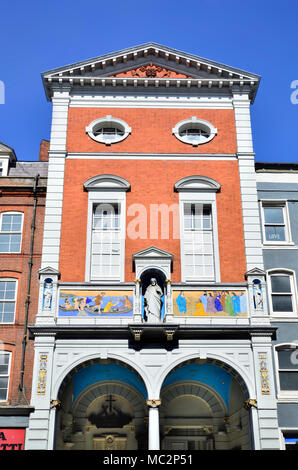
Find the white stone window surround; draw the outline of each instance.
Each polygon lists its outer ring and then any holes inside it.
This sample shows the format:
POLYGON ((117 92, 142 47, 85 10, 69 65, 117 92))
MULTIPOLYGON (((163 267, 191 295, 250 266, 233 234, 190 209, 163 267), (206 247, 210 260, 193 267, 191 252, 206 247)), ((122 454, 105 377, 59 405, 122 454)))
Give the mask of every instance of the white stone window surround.
POLYGON ((24 213, 19 211, 4 211, 6 212, 1 212, 0 217, 0 234, 3 235, 16 235, 14 234, 20 235, 19 250, 11 251, 13 250, 5 251, 0 251, 0 254, 7 254, 11 253, 16 254, 21 253, 22 249, 23 228, 24 218, 24 213), (21 217, 21 223, 20 230, 16 231, 2 231, 3 217, 6 215, 20 215, 21 217))
POLYGON ((196 115, 192 117, 179 122, 172 130, 173 135, 179 140, 184 143, 189 144, 195 146, 201 145, 207 143, 213 139, 217 133, 217 129, 209 122, 205 120, 197 118, 196 115), (197 140, 194 140, 187 136, 180 135, 181 131, 188 129, 188 128, 193 129, 199 129, 207 132, 210 135, 207 137, 201 138, 197 140))
POLYGON ((12 355, 11 351, 6 351, 5 349, 0 351, 0 366, 6 365, 3 360, 4 359, 3 356, 8 356, 7 373, 0 372, 0 378, 7 378, 7 382, 6 395, 5 399, 2 399, 0 394, 0 403, 6 403, 8 399, 8 395, 10 384, 11 365, 11 361, 12 355))
POLYGON ((268 283, 267 281, 269 304, 269 310, 272 321, 289 321, 298 320, 298 316, 297 307, 298 306, 297 299, 297 289, 296 276, 294 271, 289 269, 283 268, 275 268, 267 271, 267 275, 268 283), (293 308, 293 311, 287 312, 274 312, 273 309, 272 297, 272 293, 271 279, 273 275, 278 276, 285 276, 289 277, 291 292, 285 294, 291 295, 292 304, 293 308))
POLYGON ((288 201, 284 199, 279 200, 277 199, 260 199, 260 209, 262 225, 262 230, 263 246, 270 247, 290 246, 294 246, 294 242, 292 241, 291 234, 291 230, 289 213, 288 208, 288 201), (283 212, 285 239, 284 241, 270 241, 266 240, 265 227, 266 226, 264 208, 282 208, 283 212))
POLYGON ((6 322, 1 321, 2 317, 2 313, 0 311, 0 325, 11 325, 15 323, 16 306, 17 302, 18 284, 18 279, 16 278, 2 277, 0 277, 0 282, 13 282, 15 283, 14 292, 14 297, 12 298, 0 298, 0 302, 7 303, 14 303, 13 320, 14 321, 6 322))
POLYGON ((9 157, 3 157, 1 158, 0 159, 0 176, 6 176, 8 175, 9 165, 9 157))
POLYGON ((112 117, 110 114, 102 118, 99 118, 90 123, 86 128, 86 132, 89 136, 89 137, 98 142, 107 145, 109 145, 120 142, 128 137, 131 133, 131 127, 124 121, 118 118, 112 117), (110 138, 103 134, 101 136, 100 134, 96 135, 94 133, 96 128, 105 127, 114 127, 122 131, 124 135, 115 135, 114 138, 110 138))
POLYGON ((125 246, 126 224, 126 191, 130 189, 130 184, 122 178, 114 175, 100 175, 89 179, 84 185, 85 188, 88 192, 88 206, 87 229, 86 252, 86 260, 85 281, 88 282, 109 281, 124 282, 125 272, 125 246), (93 211, 94 205, 101 203, 106 204, 118 204, 120 208, 120 263, 120 276, 115 278, 97 278, 95 279, 91 277, 91 263, 92 249, 91 251, 92 237, 93 211))
POLYGON ((220 190, 220 184, 210 178, 202 176, 191 176, 189 177, 183 178, 176 183, 175 188, 179 193, 180 221, 180 242, 181 264, 181 278, 182 282, 205 282, 220 282, 220 262, 219 255, 218 232, 217 218, 216 197, 216 192, 220 190), (214 278, 188 278, 185 272, 184 253, 185 248, 184 243, 184 203, 192 203, 207 204, 211 205, 212 228, 213 244, 214 270, 214 278))
POLYGON ((280 372, 282 371, 286 372, 290 372, 298 374, 298 368, 294 368, 290 369, 282 368, 280 367, 279 354, 280 351, 285 350, 289 352, 289 354, 293 353, 296 359, 298 359, 298 343, 289 342, 287 343, 282 343, 274 345, 274 362, 276 365, 275 369, 275 373, 277 388, 277 397, 279 402, 298 402, 298 390, 282 390, 280 382, 280 372))

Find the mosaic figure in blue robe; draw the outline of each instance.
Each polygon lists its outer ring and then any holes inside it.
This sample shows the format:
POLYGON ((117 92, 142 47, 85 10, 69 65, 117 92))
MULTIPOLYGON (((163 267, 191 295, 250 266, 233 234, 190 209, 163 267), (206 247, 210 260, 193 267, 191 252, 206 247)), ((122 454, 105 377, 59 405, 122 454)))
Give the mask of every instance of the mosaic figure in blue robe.
POLYGON ((220 301, 221 296, 222 295, 218 294, 215 299, 215 307, 218 312, 223 311, 223 309, 222 305, 220 301))
POLYGON ((237 316, 240 312, 240 301, 239 296, 237 296, 233 291, 233 294, 231 298, 232 298, 234 312, 237 316))
POLYGON ((200 299, 204 307, 205 312, 207 313, 207 294, 206 292, 200 296, 200 299))
POLYGON ((176 300, 176 302, 178 306, 179 312, 183 314, 186 314, 187 306, 186 300, 184 295, 182 291, 181 291, 179 295, 176 300))
POLYGON ((247 312, 247 301, 246 296, 243 292, 240 296, 240 313, 244 314, 245 313, 247 312))

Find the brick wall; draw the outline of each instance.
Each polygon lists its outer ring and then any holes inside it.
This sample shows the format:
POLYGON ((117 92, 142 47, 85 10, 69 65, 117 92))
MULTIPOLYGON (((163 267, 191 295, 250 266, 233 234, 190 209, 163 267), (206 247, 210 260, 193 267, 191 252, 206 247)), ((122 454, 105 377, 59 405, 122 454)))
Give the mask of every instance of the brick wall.
POLYGON ((70 107, 68 116, 67 147, 68 152, 126 152, 149 153, 192 153, 196 154, 205 153, 235 153, 237 149, 235 128, 234 111, 225 109, 151 109, 95 108, 80 108, 70 107), (110 146, 100 144, 89 137, 84 129, 94 120, 105 116, 109 115, 124 120, 132 129, 131 135, 121 142, 110 146), (172 129, 179 121, 193 117, 192 116, 206 120, 213 124, 218 130, 217 136, 208 143, 197 147, 185 144, 172 135, 172 129))
MULTIPOLYGON (((15 322, 13 325, 0 325, 0 339, 4 344, 1 348, 12 353, 11 371, 9 388, 8 403, 12 405, 21 404, 25 405, 29 403, 32 380, 33 358, 33 341, 29 340, 27 346, 25 360, 24 391, 20 392, 18 388, 21 368, 22 346, 23 335, 25 316, 25 305, 27 290, 29 267, 28 263, 30 250, 31 228, 33 209, 33 199, 31 194, 19 196, 5 196, 5 189, 0 200, 0 212, 15 211, 24 213, 24 220, 21 251, 21 254, 0 254, 0 278, 13 278, 18 280, 18 287, 16 307, 15 322)), ((40 267, 43 231, 44 210, 45 194, 39 196, 36 215, 36 222, 31 289, 31 298, 29 309, 28 324, 34 324, 38 305, 38 271, 40 267)))
MULTIPOLYGON (((144 205, 149 213, 151 204, 171 204, 179 202, 179 194, 174 192, 174 184, 181 178, 192 175, 204 175, 212 178, 221 184, 221 191, 217 195, 217 205, 220 259, 221 282, 243 282, 246 268, 243 235, 239 174, 237 161, 220 161, 160 160, 156 161, 146 160, 100 160, 66 159, 60 259, 61 280, 67 282, 81 282, 85 280, 86 233, 87 225, 88 193, 83 190, 83 183, 92 176, 103 174, 114 174, 124 178, 131 183, 131 191, 127 193, 127 207, 136 203, 144 205)), ((174 268, 172 278, 175 282, 180 282, 180 241, 173 239, 170 231, 170 240, 157 239, 137 240, 126 239, 125 264, 125 281, 133 281, 135 276, 132 270, 132 255, 137 252, 153 245, 170 252, 174 255, 174 268)), ((133 217, 127 217, 128 224, 133 217)), ((148 230, 150 225, 148 220, 148 230)))

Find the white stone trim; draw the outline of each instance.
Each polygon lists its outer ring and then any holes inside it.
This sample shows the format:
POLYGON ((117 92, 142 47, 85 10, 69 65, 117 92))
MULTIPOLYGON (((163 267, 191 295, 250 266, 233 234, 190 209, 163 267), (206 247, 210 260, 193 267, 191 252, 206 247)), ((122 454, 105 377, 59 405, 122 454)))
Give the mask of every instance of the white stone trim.
POLYGON ((67 124, 68 118, 69 94, 67 90, 64 91, 55 91, 52 99, 53 103, 52 124, 50 145, 48 171, 47 193, 45 207, 44 230, 41 267, 43 268, 50 266, 58 270, 59 266, 61 228, 63 196, 64 176, 66 149, 67 124), (56 211, 53 216, 53 209, 56 211))
POLYGON ((163 160, 169 160, 176 161, 174 160, 199 161, 223 161, 233 161, 237 160, 237 156, 234 154, 170 154, 149 154, 143 153, 134 154, 136 153, 126 154, 104 153, 82 153, 68 152, 66 159, 80 159, 111 160, 163 160))
POLYGON ((137 95, 131 92, 125 93, 109 93, 92 95, 84 94, 80 95, 76 94, 71 95, 70 107, 106 108, 152 108, 195 109, 233 109, 232 97, 222 92, 207 95, 189 94, 185 93, 175 94, 159 93, 161 94, 147 93, 138 91, 137 95))
POLYGON ((9 357, 8 366, 8 370, 7 374, 1 374, 0 377, 8 377, 7 387, 6 394, 6 399, 4 400, 0 400, 0 405, 7 404, 9 396, 10 387, 11 377, 11 372, 12 356, 13 352, 5 349, 5 341, 4 344, 1 340, 0 358, 0 365, 1 363, 1 355, 7 354, 9 357))
POLYGON ((242 210, 245 250, 247 271, 256 267, 263 269, 263 261, 261 233, 258 198, 257 192, 253 153, 239 153, 238 156, 239 167, 240 185, 242 205, 242 210))
POLYGON ((131 129, 126 122, 118 118, 116 118, 110 115, 104 116, 106 117, 99 118, 90 123, 86 128, 86 132, 89 136, 89 137, 97 142, 102 143, 106 145, 109 145, 120 142, 127 138, 130 133, 131 135, 131 129), (120 135, 112 139, 98 135, 96 136, 94 133, 94 128, 100 125, 105 125, 109 127, 114 126, 121 129, 124 133, 122 136, 120 135))
MULTIPOLYGON (((256 174, 256 181, 262 183, 260 182, 277 183, 297 183, 298 181, 298 173, 290 173, 285 170, 285 171, 270 172, 270 170, 268 170, 263 172, 257 171, 256 174)), ((264 191, 264 188, 259 188, 258 191, 260 192, 264 191)), ((271 190, 273 193, 277 188, 274 189, 271 190)), ((283 192, 287 192, 286 188, 283 192)), ((267 187, 265 191, 268 191, 267 187)))
MULTIPOLYGON (((12 253, 17 254, 18 254, 22 253, 23 243, 23 236, 24 216, 24 212, 20 211, 7 210, 9 211, 4 210, 3 212, 0 212, 0 233, 9 235, 10 234, 20 234, 21 236, 20 243, 20 247, 19 251, 13 251, 1 252, 0 255, 12 253), (3 232, 1 231, 2 227, 2 223, 3 215, 20 215, 22 216, 21 227, 20 231, 16 232, 13 231, 9 232, 3 232)), ((4 208, 5 210, 5 206, 1 206, 4 208)))
POLYGON ((92 191, 92 188, 88 193, 88 206, 87 229, 86 252, 85 282, 94 282, 103 281, 107 279, 91 279, 91 245, 92 231, 93 205, 97 203, 117 203, 121 205, 120 216, 120 244, 121 248, 120 261, 120 278, 110 279, 108 280, 115 281, 124 282, 125 274, 125 246, 126 224, 126 195, 125 191, 118 191, 116 187, 114 191, 104 191, 106 190, 98 191, 99 190, 92 191))
MULTIPOLYGON (((298 402, 298 391, 296 390, 291 391, 287 390, 281 390, 280 384, 279 371, 282 370, 286 370, 284 369, 280 369, 279 365, 278 352, 278 348, 282 348, 284 346, 291 347, 293 344, 293 351, 298 349, 298 343, 295 343, 291 341, 284 343, 275 344, 273 349, 274 351, 274 362, 276 366, 275 369, 275 376, 277 392, 277 397, 279 402, 284 402, 289 403, 298 402)), ((298 370, 295 372, 298 373, 298 370)), ((291 369, 294 370, 296 369, 291 369)))
POLYGON ((182 142, 196 147, 207 143, 213 139, 217 133, 217 129, 209 122, 194 116, 190 118, 183 120, 179 122, 173 127, 172 132, 175 137, 182 142), (209 133, 209 137, 202 141, 201 142, 197 141, 192 141, 188 138, 180 135, 181 130, 189 127, 194 128, 200 128, 207 129, 209 133))
POLYGON ((267 270, 267 280, 269 303, 269 310, 272 321, 282 321, 285 319, 297 319, 298 313, 298 302, 297 289, 296 274, 294 270, 286 268, 271 268, 267 270), (292 300, 293 308, 293 312, 273 312, 272 300, 271 277, 273 275, 285 275, 289 277, 290 281, 292 300))
MULTIPOLYGON (((217 217, 216 200, 216 196, 215 192, 203 192, 201 191, 197 192, 194 188, 194 192, 179 192, 179 200, 180 222, 180 245, 181 267, 181 282, 194 282, 194 280, 188 280, 185 274, 184 261, 184 242, 183 238, 184 230, 184 202, 193 202, 211 204, 212 224, 213 241, 214 259, 214 279, 211 280, 211 282, 220 282, 220 264, 219 251, 218 232, 217 217)), ((203 283, 204 279, 203 279, 198 280, 203 283)))
POLYGON ((288 206, 288 201, 285 199, 260 199, 260 209, 262 228, 263 243, 263 247, 270 247, 275 246, 273 247, 289 245, 294 245, 291 235, 291 229, 289 213, 288 206), (280 207, 283 209, 283 213, 285 229, 285 241, 278 242, 278 241, 271 242, 266 240, 265 231, 265 224, 264 207, 280 207))

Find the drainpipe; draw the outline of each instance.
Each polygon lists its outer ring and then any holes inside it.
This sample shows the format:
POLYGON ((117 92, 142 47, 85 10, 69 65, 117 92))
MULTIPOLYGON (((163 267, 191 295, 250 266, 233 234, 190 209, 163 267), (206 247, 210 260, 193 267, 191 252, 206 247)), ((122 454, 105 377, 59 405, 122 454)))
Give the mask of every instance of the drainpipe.
POLYGON ((31 289, 32 268, 33 264, 33 259, 34 237, 36 217, 37 197, 37 188, 38 184, 39 174, 34 177, 33 194, 34 200, 33 207, 33 211, 31 227, 30 251, 28 264, 29 270, 28 269, 27 287, 27 291, 25 305, 25 314, 23 336, 22 347, 21 368, 19 384, 19 390, 23 392, 23 384, 25 364, 25 356, 27 341, 27 335, 28 317, 30 301, 31 289))

